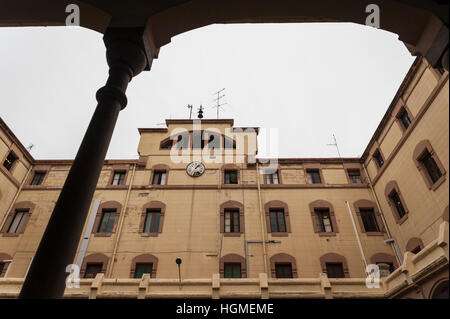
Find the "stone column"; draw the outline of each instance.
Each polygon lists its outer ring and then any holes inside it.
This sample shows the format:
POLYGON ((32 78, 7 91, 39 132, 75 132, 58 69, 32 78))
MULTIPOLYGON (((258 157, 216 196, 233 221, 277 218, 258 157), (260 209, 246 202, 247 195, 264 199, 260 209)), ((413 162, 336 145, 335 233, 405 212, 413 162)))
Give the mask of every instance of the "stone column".
POLYGON ((104 35, 104 42, 107 50, 106 55, 109 68, 109 76, 105 86, 98 90, 96 96, 98 104, 86 132, 44 233, 18 298, 62 298, 65 289, 66 266, 73 263, 87 215, 119 113, 126 106, 127 102, 125 91, 131 79, 145 69, 149 69, 152 59, 148 44, 145 40, 145 28, 109 28, 104 35))

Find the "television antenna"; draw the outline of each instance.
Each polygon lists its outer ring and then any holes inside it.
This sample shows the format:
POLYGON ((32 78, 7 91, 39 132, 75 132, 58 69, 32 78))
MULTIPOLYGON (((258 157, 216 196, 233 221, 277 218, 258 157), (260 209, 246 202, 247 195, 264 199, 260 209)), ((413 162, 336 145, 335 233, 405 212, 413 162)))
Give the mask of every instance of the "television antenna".
POLYGON ((339 149, 337 142, 337 141, 334 134, 333 135, 333 139, 334 143, 328 144, 325 145, 330 146, 335 146, 339 157, 342 161, 342 159, 339 149))
POLYGON ((188 105, 187 108, 188 108, 190 113, 189 114, 189 120, 191 120, 192 116, 192 112, 193 106, 192 105, 188 105))
POLYGON ((215 108, 216 108, 217 115, 217 119, 219 119, 219 111, 220 109, 224 110, 222 106, 228 104, 225 102, 226 103, 221 103, 221 99, 226 96, 225 95, 224 92, 222 95, 222 92, 226 89, 224 88, 214 93, 214 95, 217 95, 217 98, 213 100, 216 101, 216 105, 212 107, 215 108))
POLYGON ((31 150, 35 145, 34 144, 30 144, 26 149, 28 150, 29 153, 31 150))

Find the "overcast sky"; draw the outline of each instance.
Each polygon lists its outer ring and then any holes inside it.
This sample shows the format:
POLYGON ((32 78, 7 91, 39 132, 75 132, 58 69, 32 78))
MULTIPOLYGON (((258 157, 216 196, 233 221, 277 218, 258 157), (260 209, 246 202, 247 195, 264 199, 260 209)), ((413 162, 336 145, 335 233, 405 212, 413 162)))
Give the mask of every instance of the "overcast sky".
MULTIPOLYGON (((361 155, 388 107, 414 59, 396 34, 361 25, 345 23, 305 23, 301 24, 259 24, 213 25, 175 36, 171 43, 161 48, 159 58, 154 60, 151 72, 143 72, 130 83, 127 91, 128 105, 120 114, 107 156, 110 159, 137 159, 138 127, 162 127, 165 119, 188 118, 188 103, 196 108, 202 103, 205 108, 205 118, 216 118, 213 92, 226 87, 225 106, 219 117, 235 119, 235 126, 251 126, 279 130, 279 157, 337 157, 336 148, 326 145, 332 142, 332 134, 336 135, 342 157, 353 157, 361 155)), ((1 98, 0 115, 25 146, 35 145, 30 153, 37 159, 73 159, 96 106, 95 93, 106 82, 107 70, 102 34, 82 28, 52 27, 40 28, 0 28, 0 90, 1 98)))

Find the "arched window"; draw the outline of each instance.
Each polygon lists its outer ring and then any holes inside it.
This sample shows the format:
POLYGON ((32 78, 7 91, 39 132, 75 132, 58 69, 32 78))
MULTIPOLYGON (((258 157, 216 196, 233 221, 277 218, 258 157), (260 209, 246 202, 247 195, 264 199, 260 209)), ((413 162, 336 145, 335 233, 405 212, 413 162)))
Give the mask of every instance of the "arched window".
POLYGON ((444 182, 446 172, 444 167, 440 161, 437 155, 433 149, 429 140, 423 140, 416 146, 413 155, 413 159, 425 182, 429 189, 434 190, 440 185, 444 182))
POLYGON ((320 261, 322 272, 326 274, 330 278, 349 278, 350 276, 347 262, 345 257, 341 255, 334 253, 328 253, 320 257, 320 261))
POLYGON ((409 241, 407 243, 405 250, 409 252, 416 254, 418 253, 423 249, 424 245, 421 239, 416 237, 409 239, 409 241))
POLYGON ((381 264, 385 264, 389 265, 389 272, 391 273, 396 269, 399 267, 398 263, 395 257, 391 255, 384 253, 375 253, 370 259, 371 264, 375 264, 377 265, 381 264))
POLYGON ((338 227, 333 206, 330 202, 323 200, 317 200, 309 204, 309 205, 313 226, 314 232, 319 234, 321 236, 335 236, 338 231, 338 227))
POLYGON ((115 201, 108 201, 101 204, 98 209, 94 223, 93 229, 92 233, 97 237, 108 237, 112 235, 116 230, 117 225, 120 213, 121 215, 122 206, 119 202, 115 201))
POLYGON ((223 278, 246 278, 247 274, 245 258, 239 255, 235 254, 228 254, 220 258, 220 276, 223 278))
POLYGON ((224 236, 239 236, 245 232, 244 206, 240 203, 236 201, 228 201, 220 204, 220 232, 224 234, 224 236))
POLYGON ((3 226, 0 232, 3 236, 14 237, 24 233, 24 232, 33 212, 35 208, 35 204, 29 201, 22 201, 24 202, 19 202, 14 205, 9 213, 3 226))
POLYGON ((275 255, 270 258, 271 274, 272 278, 297 278, 298 276, 297 271, 297 267, 295 259, 293 256, 284 253, 280 253, 275 255))
POLYGON ((137 256, 132 260, 130 274, 130 278, 142 278, 143 274, 149 274, 151 278, 156 278, 158 263, 158 258, 151 254, 142 254, 137 256))
POLYGON ((267 203, 264 206, 266 217, 267 232, 274 236, 287 236, 291 231, 291 225, 290 221, 288 205, 281 201, 275 200, 267 203))
POLYGON ((166 209, 166 205, 159 201, 150 201, 143 206, 140 221, 139 230, 139 234, 142 236, 155 237, 162 233, 165 214, 166 209))
POLYGON ((384 225, 381 216, 380 212, 379 212, 375 203, 371 201, 363 199, 364 200, 359 200, 354 203, 354 206, 358 221, 362 232, 368 235, 383 235, 384 229, 384 225))
POLYGON ((398 185, 396 181, 390 181, 385 188, 385 193, 386 199, 391 208, 394 218, 398 224, 402 224, 408 217, 409 211, 406 205, 401 192, 398 185))
POLYGON ((107 268, 109 259, 106 255, 99 253, 94 253, 84 258, 80 272, 80 277, 83 278, 95 278, 98 273, 105 273, 107 268))

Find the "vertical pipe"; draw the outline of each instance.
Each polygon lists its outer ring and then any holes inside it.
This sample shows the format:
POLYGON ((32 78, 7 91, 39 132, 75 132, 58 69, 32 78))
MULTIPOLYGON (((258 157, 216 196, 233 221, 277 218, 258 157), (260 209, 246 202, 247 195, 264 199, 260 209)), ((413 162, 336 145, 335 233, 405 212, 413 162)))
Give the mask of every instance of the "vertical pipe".
POLYGON ((257 181, 258 201, 261 224, 261 231, 263 250, 264 267, 264 271, 267 275, 268 273, 268 259, 267 255, 266 238, 267 230, 266 232, 265 212, 263 211, 262 204, 261 188, 260 187, 259 164, 257 160, 256 162, 256 177, 257 181))
POLYGON ((134 164, 132 172, 131 178, 126 197, 120 217, 117 233, 117 234, 114 245, 111 261, 106 277, 111 277, 114 266, 114 262, 116 254, 117 254, 118 245, 122 233, 122 229, 129 200, 130 194, 134 179, 136 167, 136 164, 134 164))
POLYGON ((359 234, 358 234, 356 226, 351 209, 348 201, 347 200, 345 201, 348 208, 349 213, 352 223, 355 234, 358 244, 362 258, 363 263, 364 267, 364 271, 367 275, 367 263, 365 255, 360 241, 359 234))

